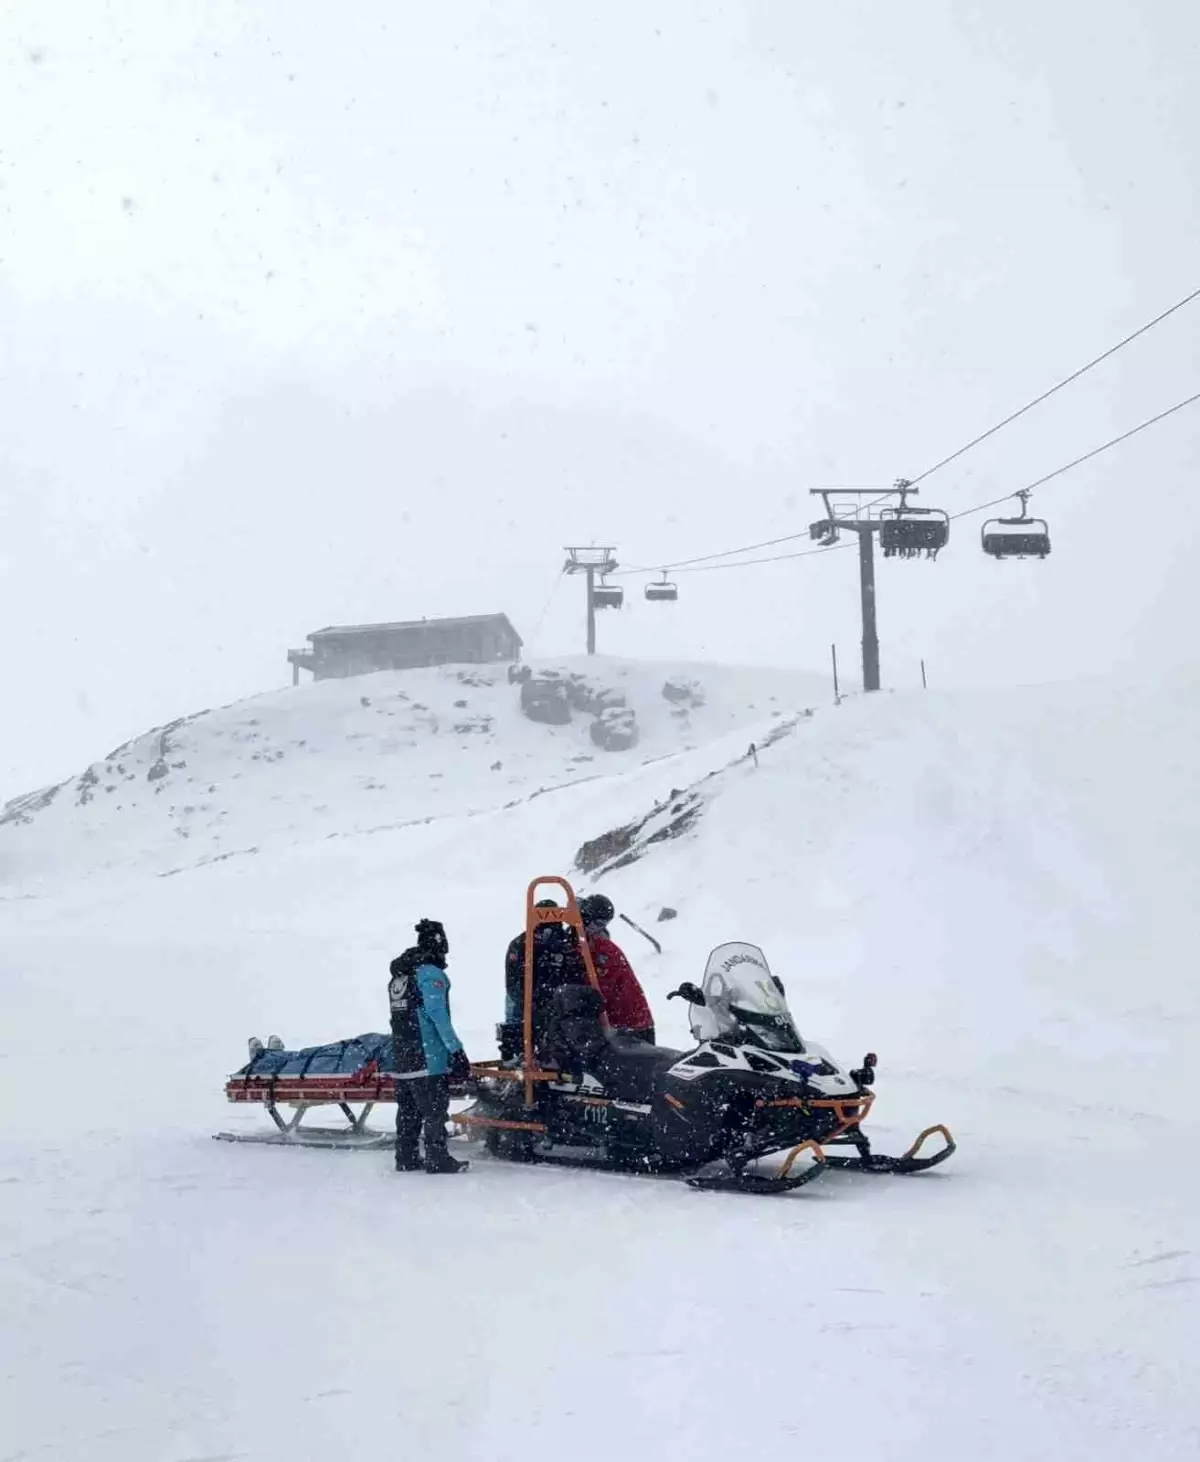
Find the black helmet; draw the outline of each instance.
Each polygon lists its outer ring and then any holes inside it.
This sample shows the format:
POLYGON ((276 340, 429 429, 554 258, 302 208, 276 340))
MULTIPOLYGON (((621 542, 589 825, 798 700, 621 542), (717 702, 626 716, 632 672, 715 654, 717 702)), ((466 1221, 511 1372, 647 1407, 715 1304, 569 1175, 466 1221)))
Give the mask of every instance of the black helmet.
POLYGON ((416 924, 417 948, 423 953, 444 957, 448 952, 448 940, 443 926, 438 920, 422 919, 416 924))
POLYGON ((615 909, 611 900, 603 894, 592 894, 580 901, 579 908, 580 915, 585 925, 594 926, 607 926, 615 916, 615 909))

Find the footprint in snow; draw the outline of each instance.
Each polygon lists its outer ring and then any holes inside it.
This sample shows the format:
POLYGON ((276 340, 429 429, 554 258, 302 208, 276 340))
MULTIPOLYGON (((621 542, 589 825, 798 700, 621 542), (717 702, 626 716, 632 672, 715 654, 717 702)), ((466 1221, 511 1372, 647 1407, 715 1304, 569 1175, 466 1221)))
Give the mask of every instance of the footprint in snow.
MULTIPOLYGON (((1129 1261, 1124 1267, 1132 1269, 1138 1269, 1185 1259, 1190 1257, 1190 1251, 1181 1249, 1166 1251, 1129 1261)), ((1161 1289, 1193 1284, 1200 1281, 1196 1276, 1186 1273, 1160 1279, 1152 1279, 1136 1284, 1134 1288, 1141 1290, 1161 1289)))
POLYGON ((1191 1251, 1185 1250, 1171 1250, 1130 1261, 1125 1267, 1130 1268, 1137 1268, 1178 1259, 1189 1257, 1191 1251))

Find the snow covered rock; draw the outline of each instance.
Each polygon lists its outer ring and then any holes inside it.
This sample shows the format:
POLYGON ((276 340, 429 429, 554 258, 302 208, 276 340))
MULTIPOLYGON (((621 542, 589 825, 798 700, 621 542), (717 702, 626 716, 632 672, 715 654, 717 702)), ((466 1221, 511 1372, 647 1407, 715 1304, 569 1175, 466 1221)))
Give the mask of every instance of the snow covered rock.
POLYGON ((585 714, 596 715, 608 709, 620 709, 628 704, 626 692, 619 687, 603 683, 593 676, 576 672, 565 675, 568 697, 573 709, 585 714))
POLYGON ((676 707, 687 709, 703 706, 705 702, 705 693, 702 684, 693 678, 679 676, 668 678, 662 686, 662 696, 676 707))
POLYGON ((567 682, 551 672, 540 676, 532 676, 521 685, 520 696, 520 708, 526 718, 537 723, 551 725, 565 725, 571 722, 571 707, 567 682))
POLYGON ((611 707, 601 711, 591 724, 590 735, 593 743, 606 751, 628 750, 637 745, 639 732, 635 713, 631 709, 619 707, 611 707))

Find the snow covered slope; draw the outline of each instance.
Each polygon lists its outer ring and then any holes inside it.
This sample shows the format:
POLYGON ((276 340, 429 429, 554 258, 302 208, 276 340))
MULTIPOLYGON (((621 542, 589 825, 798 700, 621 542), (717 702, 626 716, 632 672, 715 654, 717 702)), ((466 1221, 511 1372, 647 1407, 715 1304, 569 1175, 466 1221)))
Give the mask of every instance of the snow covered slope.
POLYGON ((1199 1024, 1200 775, 1192 744, 1200 691, 1093 684, 975 695, 873 696, 799 715, 814 696, 746 697, 707 728, 600 762, 578 778, 557 738, 524 744, 547 729, 515 723, 491 760, 527 756, 525 789, 568 781, 554 796, 482 799, 466 785, 437 805, 391 770, 387 827, 328 838, 330 815, 272 804, 272 764, 236 813, 260 852, 186 865, 146 804, 110 870, 70 878, 92 810, 58 797, 54 838, 21 845, 39 822, 3 829, 0 1097, 8 1118, 0 1144, 0 1455, 129 1462, 339 1457, 346 1450, 502 1462, 548 1450, 580 1461, 863 1453, 882 1462, 957 1456, 1008 1462, 1193 1458, 1200 1440, 1191 1351, 1200 1281, 1187 1080, 1199 1024), (879 1050, 878 1137, 892 1151, 928 1121, 949 1122, 961 1146, 952 1164, 916 1180, 837 1175, 781 1200, 699 1194, 667 1182, 477 1164, 453 1183, 391 1173, 386 1155, 230 1148, 208 1133, 258 1117, 225 1109, 219 1091, 251 1031, 300 1043, 381 1026, 386 965, 419 915, 442 917, 450 928, 456 1021, 472 1053, 487 1054, 501 1003, 501 957, 532 873, 569 870, 581 843, 688 797, 700 805, 689 829, 610 874, 579 878, 643 922, 671 903, 661 958, 627 932, 666 1041, 684 1043, 684 1015, 665 995, 721 939, 753 938, 785 978, 801 1028, 847 1058, 879 1050), (742 753, 778 729, 755 763, 742 753))
POLYGON ((629 662, 599 657, 531 665, 537 674, 576 675, 634 710, 640 735, 635 749, 602 751, 590 739, 591 714, 577 710, 567 726, 527 721, 505 666, 469 666, 374 674, 268 694, 223 709, 187 716, 122 745, 65 783, 11 801, 0 816, 0 879, 134 864, 157 873, 303 838, 351 834, 504 806, 545 791, 703 746, 724 733, 770 720, 780 709, 829 695, 819 678, 792 673, 629 662), (663 693, 681 688, 684 700, 663 693))

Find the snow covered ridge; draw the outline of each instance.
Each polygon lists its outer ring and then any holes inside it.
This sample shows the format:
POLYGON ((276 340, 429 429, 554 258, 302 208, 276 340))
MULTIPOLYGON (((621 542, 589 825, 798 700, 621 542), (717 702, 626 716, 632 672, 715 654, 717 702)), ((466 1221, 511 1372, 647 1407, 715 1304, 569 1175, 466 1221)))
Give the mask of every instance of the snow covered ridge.
POLYGON ((813 715, 811 708, 777 721, 757 743, 752 743, 728 762, 704 773, 699 779, 684 789, 672 788, 668 797, 655 802, 649 812, 586 841, 578 850, 573 866, 577 872, 599 878, 635 863, 656 845, 676 839, 693 829, 712 800, 727 784, 730 772, 747 764, 759 766, 759 756, 813 715))
POLYGON ((269 693, 219 709, 188 715, 133 739, 62 784, 13 799, 0 815, 0 877, 6 882, 140 864, 146 871, 168 872, 282 844, 349 835, 510 807, 536 794, 694 750, 736 730, 789 714, 822 692, 818 677, 777 672, 597 659, 530 664, 525 683, 511 683, 506 666, 462 666, 376 674, 269 693), (530 685, 555 699, 553 723, 530 709, 530 685))

